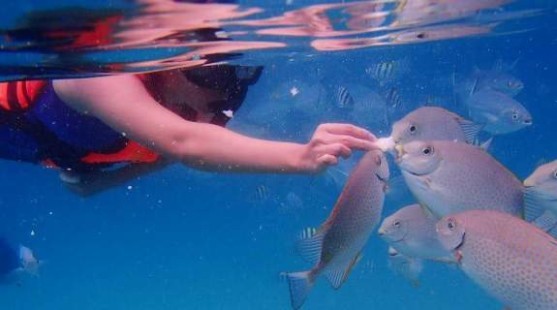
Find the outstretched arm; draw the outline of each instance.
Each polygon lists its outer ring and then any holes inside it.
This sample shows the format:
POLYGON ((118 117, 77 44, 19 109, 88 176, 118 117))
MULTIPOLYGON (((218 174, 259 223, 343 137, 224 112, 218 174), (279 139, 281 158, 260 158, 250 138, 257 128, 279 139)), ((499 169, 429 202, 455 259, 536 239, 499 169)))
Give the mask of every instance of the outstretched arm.
POLYGON ((210 124, 187 121, 162 106, 151 97, 139 79, 132 75, 119 75, 108 77, 54 81, 55 91, 67 104, 80 112, 95 116, 115 130, 171 159, 178 160, 187 165, 208 170, 262 172, 316 172, 327 166, 336 164, 339 156, 348 157, 353 149, 369 150, 375 148, 375 137, 364 129, 347 124, 324 124, 319 126, 310 141, 306 144, 271 141, 251 138, 233 132, 225 128, 210 124))

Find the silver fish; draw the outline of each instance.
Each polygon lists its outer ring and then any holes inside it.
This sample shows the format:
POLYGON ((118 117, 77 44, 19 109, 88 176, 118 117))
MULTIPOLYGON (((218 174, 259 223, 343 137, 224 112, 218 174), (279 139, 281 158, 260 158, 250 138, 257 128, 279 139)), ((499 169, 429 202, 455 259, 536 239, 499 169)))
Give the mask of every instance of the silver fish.
POLYGON ((381 238, 400 253, 405 256, 415 258, 433 260, 445 262, 452 262, 453 260, 449 253, 438 240, 435 228, 438 218, 434 216, 418 204, 414 204, 402 208, 390 216, 384 219, 380 227, 378 232, 381 238))
POLYGON ((505 167, 483 150, 477 147, 465 143, 440 140, 436 141, 416 141, 397 146, 397 161, 408 186, 416 199, 434 214, 439 217, 472 209, 491 209, 509 213, 518 216, 522 216, 523 208, 523 190, 521 182, 505 167))
POLYGON ((423 260, 415 258, 406 256, 400 253, 393 247, 389 247, 388 252, 388 267, 392 270, 397 274, 402 276, 408 280, 414 287, 418 287, 420 284, 419 277, 423 269, 423 260))
POLYGON ((546 231, 550 232, 553 236, 557 235, 557 160, 544 164, 538 167, 529 177, 524 180, 525 219, 528 221, 533 221, 534 224, 546 231))
POLYGON ((557 240, 553 238, 538 228, 520 219, 504 213, 490 210, 472 210, 457 214, 448 216, 439 221, 437 228, 439 239, 447 250, 451 251, 463 271, 476 283, 512 310, 528 310, 539 309, 544 310, 557 309, 557 240))
POLYGON ((300 240, 298 247, 300 253, 303 257, 314 265, 310 270, 300 272, 288 273, 288 277, 292 306, 295 310, 301 307, 319 275, 323 274, 334 288, 338 289, 346 280, 351 270, 360 258, 360 253, 368 238, 380 219, 384 200, 384 194, 389 176, 388 162, 380 150, 374 150, 365 154, 351 173, 343 190, 327 220, 323 223, 311 237, 300 240))
POLYGON ((475 67, 471 77, 473 87, 472 91, 475 92, 481 90, 488 89, 500 92, 512 97, 521 92, 524 87, 523 83, 521 80, 509 73, 510 69, 515 65, 507 66, 499 61, 495 63, 493 68, 489 70, 481 70, 475 67))
POLYGON ((520 103, 504 93, 488 89, 484 89, 473 94, 466 102, 467 107, 469 111, 469 115, 472 121, 484 125, 483 130, 494 135, 507 134, 524 128, 532 124, 532 117, 526 108, 520 103))
POLYGON ((393 124, 392 129, 391 138, 395 144, 419 140, 446 140, 473 143, 482 127, 460 116, 441 107, 428 106, 419 108, 411 112, 401 119, 393 124))

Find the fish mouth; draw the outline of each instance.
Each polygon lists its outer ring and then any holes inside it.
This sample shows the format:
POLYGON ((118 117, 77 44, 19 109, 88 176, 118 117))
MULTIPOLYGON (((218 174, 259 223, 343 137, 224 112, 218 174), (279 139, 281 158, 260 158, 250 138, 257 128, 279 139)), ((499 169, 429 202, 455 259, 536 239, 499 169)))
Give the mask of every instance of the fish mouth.
POLYGON ((395 257, 399 255, 400 253, 395 249, 391 247, 389 247, 388 252, 389 257, 395 257))
POLYGON ((461 241, 454 249, 454 252, 453 250, 455 260, 458 265, 461 265, 461 262, 463 258, 462 248, 466 240, 466 233, 464 233, 461 241))
POLYGON ((405 173, 406 173, 412 176, 419 177, 423 176, 428 174, 428 172, 424 172, 422 173, 413 171, 406 169, 405 170, 402 166, 401 169, 404 174, 405 173))
POLYGON ((394 148, 395 157, 395 161, 398 163, 400 163, 403 159, 403 158, 406 153, 402 144, 396 144, 394 148))
POLYGON ((523 119, 523 124, 529 126, 533 124, 533 120, 531 119, 525 119, 524 121, 523 119))

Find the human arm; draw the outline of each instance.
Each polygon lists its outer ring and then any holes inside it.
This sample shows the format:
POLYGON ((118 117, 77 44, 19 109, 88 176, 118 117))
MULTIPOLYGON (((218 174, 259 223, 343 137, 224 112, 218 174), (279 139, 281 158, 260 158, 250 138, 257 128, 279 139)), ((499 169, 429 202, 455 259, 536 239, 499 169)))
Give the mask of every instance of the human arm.
POLYGON ((137 77, 132 75, 119 75, 107 77, 65 80, 57 80, 53 83, 56 92, 61 99, 77 111, 95 116, 115 130, 171 159, 180 161, 187 165, 202 169, 224 171, 269 172, 316 172, 329 165, 336 164, 339 156, 348 157, 353 149, 368 150, 374 148, 375 137, 366 130, 347 124, 328 124, 320 125, 309 142, 304 144, 263 140, 247 137, 233 132, 225 128, 210 124, 187 121, 162 106, 151 97, 137 77))

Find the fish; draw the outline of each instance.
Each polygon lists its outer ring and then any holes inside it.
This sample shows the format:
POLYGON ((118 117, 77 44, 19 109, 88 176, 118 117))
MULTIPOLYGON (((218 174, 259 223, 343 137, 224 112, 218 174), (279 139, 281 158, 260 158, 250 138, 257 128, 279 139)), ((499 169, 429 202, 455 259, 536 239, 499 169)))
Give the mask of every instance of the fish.
POLYGON ((25 246, 21 245, 19 245, 19 257, 22 270, 29 274, 34 276, 38 276, 39 272, 39 267, 41 263, 34 255, 33 251, 29 248, 25 246))
POLYGON ((265 202, 269 200, 271 196, 269 188, 265 185, 261 184, 256 187, 254 191, 249 195, 248 200, 251 204, 260 204, 265 202))
POLYGON ((487 89, 481 90, 473 94, 466 102, 470 119, 476 123, 484 125, 483 130, 493 135, 498 135, 511 133, 532 125, 533 121, 532 117, 528 110, 519 102, 515 100, 511 97, 503 93, 496 91, 487 89))
POLYGON ((493 210, 470 210, 458 214, 454 214, 443 218, 437 223, 436 228, 439 239, 445 248, 453 254, 461 270, 477 284, 507 307, 514 310, 527 309, 557 309, 557 240, 533 225, 511 215, 493 210))
POLYGON ((438 218, 434 216, 424 209, 418 204, 413 204, 404 207, 388 217, 384 219, 378 231, 380 237, 399 253, 407 257, 432 260, 443 262, 452 262, 454 261, 450 254, 442 245, 438 240, 435 228, 438 218))
POLYGON ((522 81, 508 72, 510 69, 505 66, 502 62, 496 62, 494 66, 491 70, 481 70, 476 67, 473 71, 471 79, 473 80, 474 88, 472 91, 487 90, 492 90, 500 92, 512 97, 513 97, 520 93, 524 87, 524 85, 522 81))
POLYGON ((303 258, 314 265, 310 270, 287 273, 292 309, 299 309, 303 304, 319 275, 324 275, 334 289, 339 289, 347 279, 352 269, 360 259, 362 250, 374 228, 379 222, 382 211, 386 187, 389 177, 389 169, 387 161, 383 153, 379 150, 373 150, 365 153, 351 173, 334 207, 326 221, 310 237, 299 240, 297 248, 303 258))
POLYGON ((396 161, 410 190, 419 203, 438 217, 461 212, 472 209, 490 209, 509 213, 518 217, 522 217, 523 211, 523 185, 514 174, 481 148, 461 142, 425 140, 427 141, 415 141, 396 147, 397 154, 396 161))
POLYGON ((388 103, 389 103, 389 107, 394 110, 399 109, 402 105, 402 99, 399 90, 395 87, 391 87, 385 94, 385 98, 388 103))
POLYGON ((392 82, 398 78, 407 71, 408 64, 406 59, 400 59, 398 60, 394 60, 384 61, 377 63, 371 65, 365 68, 365 73, 369 76, 375 80, 382 86, 392 82))
POLYGON ((554 236, 557 236, 557 160, 541 165, 529 176, 523 181, 524 191, 525 219, 532 222, 537 226, 554 236))
POLYGON ((419 140, 442 140, 457 141, 469 143, 474 143, 478 134, 481 130, 483 126, 475 123, 462 117, 457 114, 443 108, 434 106, 425 106, 414 110, 393 124, 390 137, 394 144, 401 144, 419 140))
POLYGON ((400 253, 394 248, 391 245, 388 249, 388 264, 389 268, 397 274, 402 276, 410 282, 412 286, 417 287, 420 285, 419 277, 423 269, 423 260, 406 256, 400 253))
POLYGON ((300 232, 300 240, 303 240, 308 239, 314 236, 316 233, 317 232, 315 227, 306 227, 305 229, 300 232))
POLYGON ((517 61, 510 65, 504 64, 501 60, 497 60, 491 69, 483 70, 475 66, 467 77, 459 77, 458 82, 456 80, 453 74, 453 85, 455 92, 460 98, 464 102, 476 92, 483 90, 491 90, 503 93, 511 97, 514 97, 524 89, 524 83, 518 78, 510 73, 514 68, 517 62, 517 61))
POLYGON ((335 92, 335 103, 338 108, 350 110, 354 108, 354 100, 347 88, 343 86, 337 86, 335 92))

